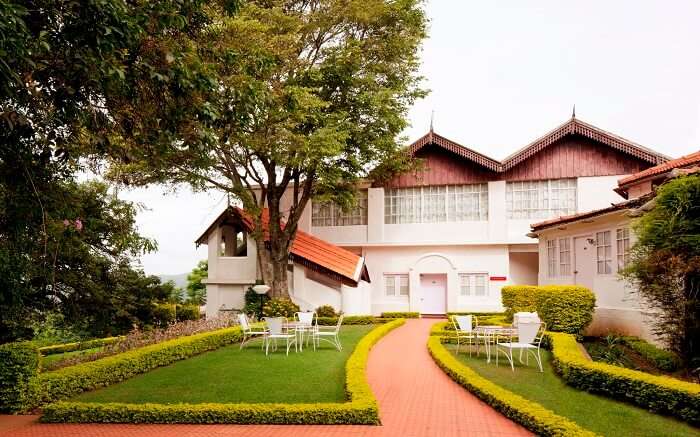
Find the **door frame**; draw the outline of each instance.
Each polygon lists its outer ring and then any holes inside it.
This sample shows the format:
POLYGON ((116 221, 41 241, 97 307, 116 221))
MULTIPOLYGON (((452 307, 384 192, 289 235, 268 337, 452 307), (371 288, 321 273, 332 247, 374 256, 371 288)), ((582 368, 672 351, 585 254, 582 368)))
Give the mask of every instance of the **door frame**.
POLYGON ((419 273, 418 281, 419 289, 419 314, 447 314, 448 295, 448 273, 424 273, 419 273), (443 311, 439 312, 425 312, 423 305, 424 298, 423 285, 423 281, 424 277, 438 277, 443 280, 443 292, 438 294, 442 296, 442 305, 443 311))

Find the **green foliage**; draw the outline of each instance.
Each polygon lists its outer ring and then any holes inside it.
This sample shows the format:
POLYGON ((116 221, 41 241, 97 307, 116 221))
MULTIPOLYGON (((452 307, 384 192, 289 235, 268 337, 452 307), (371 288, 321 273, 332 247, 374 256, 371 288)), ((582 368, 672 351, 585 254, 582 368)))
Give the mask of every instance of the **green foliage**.
POLYGON ((416 312, 385 312, 381 313, 381 318, 402 318, 409 319, 418 318, 420 317, 420 313, 416 312))
POLYGON ((163 328, 170 324, 174 323, 176 320, 176 304, 170 303, 163 303, 161 304, 154 304, 153 311, 153 325, 158 327, 163 328))
POLYGON ((672 352, 660 348, 637 337, 623 337, 624 343, 635 351, 654 364, 659 369, 668 372, 672 372, 678 369, 680 365, 680 360, 678 356, 672 352))
POLYGON ((453 380, 500 412, 538 435, 549 436, 595 436, 595 434, 582 428, 568 419, 558 415, 538 404, 513 393, 486 379, 458 361, 441 343, 440 338, 436 336, 431 336, 428 341, 428 349, 434 360, 453 380))
POLYGON ((551 344, 555 369, 568 384, 576 388, 631 403, 655 412, 674 416, 697 426, 700 422, 700 385, 682 381, 669 377, 652 375, 647 373, 598 362, 593 362, 584 357, 573 335, 563 333, 549 332, 548 336, 551 344))
MULTIPOLYGON (((386 318, 376 317, 369 315, 359 315, 355 316, 345 316, 343 319, 343 325, 365 325, 387 323, 392 321, 396 319, 390 318, 386 318)), ((332 326, 337 324, 338 317, 318 317, 318 325, 332 326)))
POLYGON ((537 311, 539 316, 546 324, 547 330, 551 331, 578 334, 592 321, 595 305, 595 294, 584 287, 571 285, 551 286, 503 286, 501 293, 503 305, 506 309, 506 314, 510 321, 514 313, 524 311, 537 311))
POLYGON ((381 338, 389 332, 404 323, 404 319, 398 319, 374 329, 359 342, 346 364, 346 387, 349 402, 342 403, 288 404, 265 403, 261 404, 248 404, 244 403, 232 404, 177 404, 173 405, 153 404, 58 402, 49 405, 44 408, 41 420, 45 422, 89 422, 116 423, 230 423, 253 424, 358 424, 375 425, 380 423, 377 404, 367 381, 365 370, 370 349, 381 338))
POLYGON ((186 287, 187 297, 187 302, 191 304, 200 305, 204 305, 206 302, 206 286, 201 280, 208 278, 208 260, 201 260, 187 277, 187 283, 186 287))
POLYGON ((322 318, 320 317, 329 318, 337 317, 338 315, 335 310, 331 305, 324 305, 320 306, 315 310, 317 317, 322 318))
POLYGON ((262 295, 262 297, 253 290, 250 286, 246 291, 244 298, 245 305, 243 309, 243 312, 248 315, 255 315, 259 320, 262 316, 261 311, 261 300, 262 298, 263 306, 270 300, 270 296, 267 294, 262 295))
POLYGON ((266 317, 285 317, 290 318, 294 317, 295 313, 300 311, 300 307, 294 303, 290 299, 282 298, 277 298, 275 299, 271 299, 266 302, 263 307, 263 315, 266 317))
POLYGON ((700 317, 700 295, 697 288, 700 283, 700 175, 691 175, 674 179, 657 188, 652 207, 632 224, 637 238, 632 250, 630 265, 621 274, 635 286, 641 298, 651 307, 659 311, 652 320, 654 333, 666 343, 684 362, 685 366, 700 367, 700 317))
POLYGON ((28 401, 29 403, 28 395, 30 391, 30 387, 39 369, 39 352, 35 345, 30 342, 18 342, 16 343, 8 343, 0 345, 0 412, 5 413, 21 410, 28 401))
POLYGON ((116 337, 109 337, 77 342, 67 343, 41 347, 38 350, 42 356, 45 356, 57 354, 62 354, 68 352, 90 349, 115 343, 120 341, 125 337, 121 336, 116 337))
POLYGON ((202 315, 200 310, 200 306, 195 304, 187 304, 183 305, 176 305, 176 318, 178 322, 185 321, 190 321, 199 320, 202 315))

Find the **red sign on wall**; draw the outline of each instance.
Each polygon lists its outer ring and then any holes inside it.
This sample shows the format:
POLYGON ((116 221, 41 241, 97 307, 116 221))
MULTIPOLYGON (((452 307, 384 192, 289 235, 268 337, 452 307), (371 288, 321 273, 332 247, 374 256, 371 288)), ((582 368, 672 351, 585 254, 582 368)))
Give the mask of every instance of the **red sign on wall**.
POLYGON ((506 281, 506 276, 490 276, 490 280, 493 281, 506 281))

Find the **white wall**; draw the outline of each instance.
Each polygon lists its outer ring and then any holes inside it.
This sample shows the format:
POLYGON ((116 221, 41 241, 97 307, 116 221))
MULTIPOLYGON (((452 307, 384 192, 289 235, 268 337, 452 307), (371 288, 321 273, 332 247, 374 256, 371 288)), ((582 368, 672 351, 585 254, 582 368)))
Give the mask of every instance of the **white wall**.
POLYGON ((207 318, 212 318, 218 315, 220 309, 236 309, 243 310, 245 303, 244 295, 246 291, 251 284, 207 284, 206 288, 207 292, 206 315, 207 318))
POLYGON ((513 284, 522 285, 538 285, 538 252, 509 252, 509 268, 510 278, 513 284))
POLYGON ((627 175, 614 175, 612 176, 582 177, 577 178, 577 208, 578 212, 584 212, 607 207, 612 203, 618 203, 626 200, 612 190, 617 187, 617 181, 627 175))

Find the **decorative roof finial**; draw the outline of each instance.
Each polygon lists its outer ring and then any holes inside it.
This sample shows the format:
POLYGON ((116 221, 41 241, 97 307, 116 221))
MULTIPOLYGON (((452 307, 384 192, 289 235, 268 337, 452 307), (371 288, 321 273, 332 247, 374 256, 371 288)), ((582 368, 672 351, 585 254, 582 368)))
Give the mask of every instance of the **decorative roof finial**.
POLYGON ((434 114, 434 110, 431 111, 430 126, 430 132, 432 133, 434 129, 433 130, 434 114))
POLYGON ((576 111, 575 104, 573 105, 572 114, 572 118, 576 118, 576 111))

